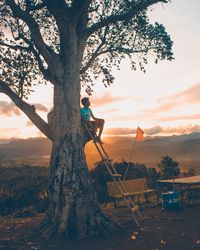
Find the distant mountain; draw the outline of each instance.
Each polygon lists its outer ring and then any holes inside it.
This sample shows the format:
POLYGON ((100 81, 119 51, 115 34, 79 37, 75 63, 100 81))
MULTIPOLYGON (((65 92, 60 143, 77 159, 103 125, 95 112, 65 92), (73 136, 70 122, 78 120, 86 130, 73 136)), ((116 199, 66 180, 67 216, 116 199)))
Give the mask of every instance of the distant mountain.
POLYGON ((7 139, 9 138, 0 138, 0 144, 6 144, 14 140, 20 140, 17 138, 12 137, 12 138, 7 139))
POLYGON ((26 163, 36 165, 46 162, 45 163, 44 165, 47 165, 51 150, 51 141, 45 138, 36 138, 20 139, 16 139, 15 137, 15 139, 5 143, 0 143, 0 163, 3 164, 7 164, 15 162, 18 163, 26 163))
MULTIPOLYGON (((186 135, 162 137, 148 137, 142 141, 136 141, 134 148, 133 149, 134 142, 134 138, 126 137, 112 137, 104 139, 104 146, 108 153, 110 157, 116 161, 121 161, 123 160, 130 161, 131 153, 132 153, 131 161, 136 162, 143 163, 150 167, 156 167, 161 161, 161 157, 168 155, 180 163, 182 170, 185 170, 191 168, 196 168, 200 173, 200 133, 191 133, 193 134, 186 135)), ((101 160, 97 153, 92 149, 91 151, 92 145, 88 145, 86 149, 86 153, 89 166, 92 166, 96 161, 101 160)))
MULTIPOLYGON (((125 137, 108 137, 103 139, 105 148, 111 158, 115 161, 120 161, 124 160, 129 161, 132 149, 133 153, 131 161, 142 163, 149 167, 156 167, 161 160, 161 157, 168 155, 180 163, 182 170, 194 168, 200 172, 200 133, 192 133, 192 134, 176 136, 160 137, 147 137, 142 141, 137 141, 133 149, 134 139, 135 138, 125 137)), ((26 163, 34 165, 49 165, 49 158, 51 150, 51 142, 45 138, 31 138, 23 140, 14 138, 16 139, 2 143, 0 138, 0 163, 2 164, 19 163, 26 163)), ((99 161, 100 157, 97 152, 93 143, 90 142, 86 147, 85 153, 89 168, 93 167, 95 163, 99 161)))

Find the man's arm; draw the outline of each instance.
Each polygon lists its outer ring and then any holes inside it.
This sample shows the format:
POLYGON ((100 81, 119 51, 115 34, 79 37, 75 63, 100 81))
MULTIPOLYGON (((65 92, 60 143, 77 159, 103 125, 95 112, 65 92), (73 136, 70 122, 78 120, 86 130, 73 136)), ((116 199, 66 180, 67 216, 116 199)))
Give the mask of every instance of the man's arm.
POLYGON ((93 120, 99 120, 99 118, 97 118, 94 116, 92 110, 91 112, 91 116, 93 120))

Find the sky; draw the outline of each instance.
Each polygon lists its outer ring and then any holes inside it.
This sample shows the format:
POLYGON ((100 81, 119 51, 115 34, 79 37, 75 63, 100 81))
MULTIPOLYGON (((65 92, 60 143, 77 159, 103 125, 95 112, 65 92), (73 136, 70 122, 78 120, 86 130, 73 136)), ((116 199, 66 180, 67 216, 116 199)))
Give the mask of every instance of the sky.
MULTIPOLYGON (((90 98, 92 103, 91 107, 95 116, 106 120, 104 132, 104 136, 113 135, 130 135, 135 133, 137 127, 140 126, 144 131, 146 136, 156 136, 160 135, 165 136, 176 134, 187 134, 193 132, 200 132, 200 51, 199 47, 200 41, 200 0, 173 0, 168 4, 156 4, 148 11, 151 22, 156 21, 163 24, 174 42, 173 49, 175 60, 171 61, 162 61, 157 64, 153 63, 153 58, 150 57, 147 65, 145 74, 139 70, 132 71, 127 61, 123 62, 120 71, 114 71, 115 81, 110 87, 106 88, 100 83, 95 84, 93 95, 90 98)), ((39 131, 17 107, 4 95, 0 93, 0 139, 13 137, 24 138, 42 136, 39 131)), ((36 89, 29 98, 29 102, 36 105, 38 113, 47 121, 47 113, 52 107, 52 85, 36 87, 36 89)), ((82 90, 82 97, 88 95, 82 90)))

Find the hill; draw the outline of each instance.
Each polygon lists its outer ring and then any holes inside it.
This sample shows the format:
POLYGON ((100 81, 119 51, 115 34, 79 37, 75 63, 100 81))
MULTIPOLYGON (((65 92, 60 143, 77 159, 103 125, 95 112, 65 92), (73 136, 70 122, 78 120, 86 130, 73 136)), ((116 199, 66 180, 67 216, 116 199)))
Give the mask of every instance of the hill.
POLYGON ((18 139, 14 138, 13 140, 8 140, 10 141, 5 142, 5 139, 3 144, 1 140, 0 141, 0 164, 4 164, 8 165, 12 164, 23 163, 34 165, 48 165, 49 163, 49 158, 51 150, 51 141, 45 138, 38 138, 18 139))
MULTIPOLYGON (((194 168, 200 171, 200 156, 199 152, 200 146, 200 133, 191 133, 193 134, 175 136, 161 137, 147 137, 142 141, 137 141, 135 145, 131 161, 136 162, 143 163, 150 167, 156 167, 161 160, 162 156, 168 155, 180 163, 182 170, 194 168)), ((48 165, 51 148, 51 142, 45 138, 30 138, 24 140, 16 139, 6 142, 0 140, 0 163, 4 164, 12 162, 19 162, 28 163, 34 165, 48 165)), ((103 139, 105 148, 110 156, 115 161, 120 161, 124 160, 129 161, 133 146, 134 138, 126 137, 108 137, 103 139)), ((86 147, 86 156, 89 167, 92 168, 96 162, 100 160, 100 157, 91 141, 86 147)))
MULTIPOLYGON (((136 162, 143 163, 150 167, 156 167, 158 163, 160 163, 162 156, 168 155, 180 163, 182 170, 187 170, 191 168, 195 168, 196 170, 200 171, 200 156, 199 152, 200 146, 200 133, 193 133, 189 135, 174 136, 164 137, 149 137, 142 141, 137 141, 134 148, 132 157, 131 161, 136 162)), ((127 137, 114 137, 110 138, 104 138, 104 145, 111 158, 118 162, 123 160, 130 161, 130 157, 132 149, 133 149, 134 139, 127 137)), ((88 163, 91 167, 98 159, 100 159, 97 153, 93 150, 91 150, 91 145, 88 145, 86 149, 88 163)))

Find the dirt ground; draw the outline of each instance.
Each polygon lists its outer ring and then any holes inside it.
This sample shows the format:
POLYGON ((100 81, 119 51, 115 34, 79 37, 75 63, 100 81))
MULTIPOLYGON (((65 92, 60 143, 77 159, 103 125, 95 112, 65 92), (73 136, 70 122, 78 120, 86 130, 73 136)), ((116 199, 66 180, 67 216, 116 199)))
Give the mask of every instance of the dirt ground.
POLYGON ((112 249, 117 250, 185 250, 200 250, 200 205, 183 206, 180 210, 175 211, 169 210, 162 210, 160 206, 154 207, 146 207, 141 210, 143 220, 139 228, 136 227, 127 208, 120 208, 114 209, 110 203, 105 209, 104 207, 105 212, 115 220, 121 223, 121 224, 125 229, 123 234, 116 234, 109 238, 101 238, 77 241, 72 241, 59 238, 55 238, 45 239, 39 236, 35 233, 35 229, 44 216, 41 214, 31 217, 18 218, 14 217, 0 217, 0 250, 11 250, 15 249, 20 250, 99 250, 108 250, 112 249))

